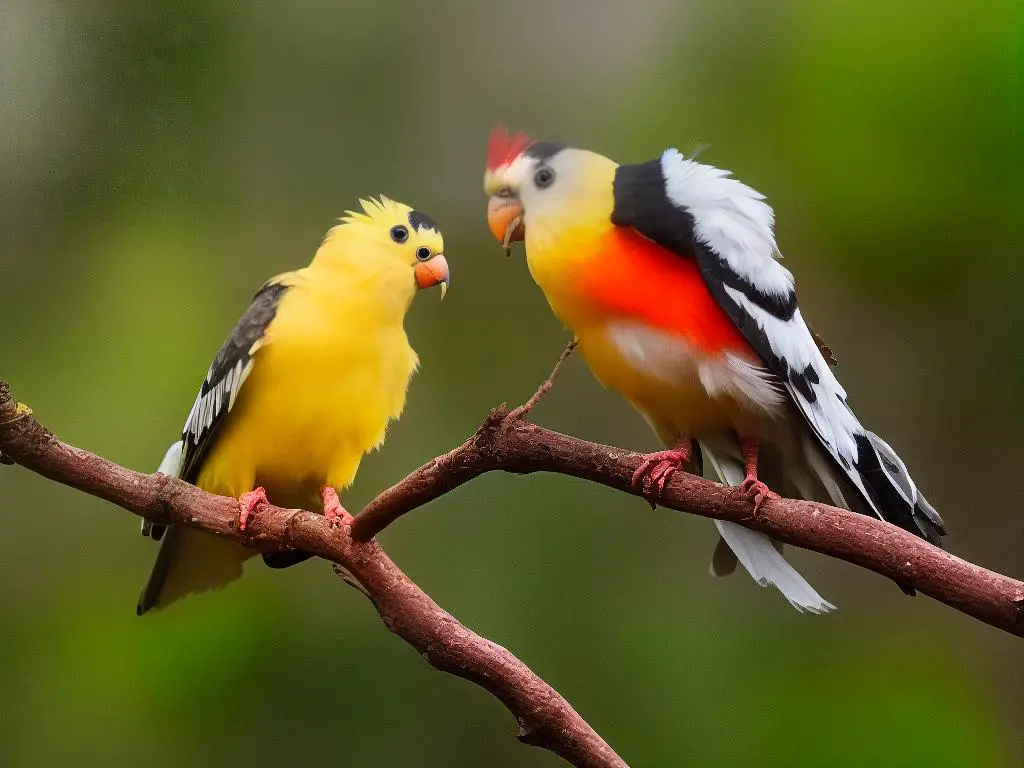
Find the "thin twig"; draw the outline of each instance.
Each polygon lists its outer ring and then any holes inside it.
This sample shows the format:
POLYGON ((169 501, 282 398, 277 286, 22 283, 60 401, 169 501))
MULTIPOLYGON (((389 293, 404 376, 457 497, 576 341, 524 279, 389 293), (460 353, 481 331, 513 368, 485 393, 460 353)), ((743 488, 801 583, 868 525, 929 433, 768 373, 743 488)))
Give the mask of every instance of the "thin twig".
POLYGON ((555 380, 566 362, 578 345, 579 339, 574 337, 567 345, 560 355, 547 379, 540 385, 535 393, 522 405, 515 409, 509 414, 511 418, 520 419, 525 419, 541 400, 553 387, 555 380))
POLYGON ((478 447, 488 442, 496 430, 509 421, 525 420, 528 414, 552 388, 555 380, 578 344, 578 339, 573 339, 561 353, 548 377, 523 405, 509 412, 505 403, 492 411, 476 433, 462 445, 450 452, 434 459, 391 488, 384 491, 368 503, 356 518, 352 528, 353 537, 360 541, 370 540, 402 515, 473 479, 482 473, 500 468, 500 461, 490 464, 482 460, 483 454, 478 447))

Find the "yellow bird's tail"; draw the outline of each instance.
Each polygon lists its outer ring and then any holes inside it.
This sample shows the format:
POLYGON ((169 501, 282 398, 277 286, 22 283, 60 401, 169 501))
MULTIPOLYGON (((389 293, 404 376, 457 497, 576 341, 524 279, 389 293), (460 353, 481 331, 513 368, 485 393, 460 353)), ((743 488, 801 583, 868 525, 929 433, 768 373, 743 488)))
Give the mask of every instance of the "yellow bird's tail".
MULTIPOLYGON (((202 532, 178 526, 162 526, 143 520, 142 534, 162 542, 151 574, 141 593, 137 606, 137 615, 141 616, 149 610, 162 608, 189 594, 218 589, 241 577, 244 562, 257 553, 234 542, 223 540, 202 532)), ((168 449, 157 471, 175 477, 179 477, 183 443, 177 442, 168 449)))
POLYGON ((244 561, 258 553, 233 541, 226 540, 195 530, 179 526, 173 526, 166 529, 153 570, 140 596, 136 613, 141 616, 149 610, 163 608, 188 595, 222 588, 242 576, 244 561))

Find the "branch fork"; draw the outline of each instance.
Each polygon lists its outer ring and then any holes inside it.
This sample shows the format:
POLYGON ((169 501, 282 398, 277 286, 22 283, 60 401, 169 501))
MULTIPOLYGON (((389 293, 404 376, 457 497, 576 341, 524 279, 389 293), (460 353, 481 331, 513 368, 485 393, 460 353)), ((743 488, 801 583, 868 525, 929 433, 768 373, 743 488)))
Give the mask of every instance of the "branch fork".
MULTIPOLYGON (((478 684, 500 700, 518 720, 520 741, 550 750, 579 768, 627 768, 626 764, 564 698, 507 650, 472 632, 440 607, 393 563, 373 537, 398 518, 486 472, 498 470, 519 474, 547 471, 581 478, 641 497, 643 492, 630 482, 643 457, 639 453, 583 441, 535 425, 526 417, 549 390, 576 342, 566 348, 548 379, 526 403, 510 411, 505 404, 493 410, 466 443, 433 459, 372 500, 357 516, 331 521, 314 512, 262 505, 245 532, 238 530, 239 502, 211 494, 170 476, 135 472, 58 440, 35 420, 30 410, 13 399, 8 385, 0 380, 0 461, 19 464, 41 475, 112 502, 153 522, 190 526, 265 552, 300 549, 333 563, 337 575, 369 597, 387 628, 413 646, 432 666, 478 684)), ((765 533, 782 542, 817 551, 869 569, 907 585, 989 625, 1024 638, 1024 582, 969 563, 885 522, 822 504, 784 499, 768 500, 754 513, 745 494, 678 470, 668 481, 660 498, 661 506, 711 518, 732 521, 765 533)))

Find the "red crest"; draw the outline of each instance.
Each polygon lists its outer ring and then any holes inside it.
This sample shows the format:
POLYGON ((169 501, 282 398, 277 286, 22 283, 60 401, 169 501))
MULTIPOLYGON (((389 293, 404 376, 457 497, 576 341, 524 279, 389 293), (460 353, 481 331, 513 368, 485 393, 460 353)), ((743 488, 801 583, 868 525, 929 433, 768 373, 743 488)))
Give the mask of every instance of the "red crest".
POLYGON ((489 171, 493 171, 502 166, 510 163, 535 142, 526 134, 520 131, 511 136, 503 126, 499 125, 492 130, 489 142, 487 160, 487 167, 489 171))

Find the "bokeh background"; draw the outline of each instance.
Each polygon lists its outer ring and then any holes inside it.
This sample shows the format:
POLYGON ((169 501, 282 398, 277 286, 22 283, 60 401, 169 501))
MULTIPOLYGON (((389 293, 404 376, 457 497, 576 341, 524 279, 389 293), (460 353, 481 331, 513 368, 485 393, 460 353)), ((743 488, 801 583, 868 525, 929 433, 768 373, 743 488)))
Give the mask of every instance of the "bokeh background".
MULTIPOLYGON (((481 182, 487 134, 495 121, 635 163, 674 145, 730 170, 770 196, 787 265, 797 274, 805 313, 838 353, 841 377, 860 416, 899 449, 948 524, 951 551, 1002 572, 1024 577, 1022 283, 1022 5, 1018 2, 844 0, 591 2, 227 2, 3 0, 0 12, 0 375, 62 437, 136 469, 152 470, 179 429, 213 353, 265 277, 307 263, 322 234, 358 196, 382 192, 428 211, 443 224, 454 281, 447 302, 420 296, 406 324, 423 361, 404 416, 345 497, 350 509, 467 435, 494 404, 524 400, 545 375, 566 340, 517 253, 507 261, 486 232, 481 182)), ((845 563, 797 550, 791 557, 839 613, 804 617, 742 575, 715 581, 706 571, 715 536, 711 524, 565 477, 491 475, 413 514, 381 536, 388 551, 433 597, 471 627, 511 649, 561 691, 633 766, 1021 766, 1024 762, 1024 667, 1021 642, 845 563)), ((439 765, 559 766, 557 758, 514 742, 515 723, 498 703, 470 684, 439 674, 381 626, 370 605, 317 561, 280 573, 253 564, 242 583, 140 621, 132 609, 155 552, 129 514, 15 468, 0 468, 0 764, 7 766, 439 765)), ((535 417, 547 426, 637 450, 656 446, 644 423, 574 361, 535 417)))

